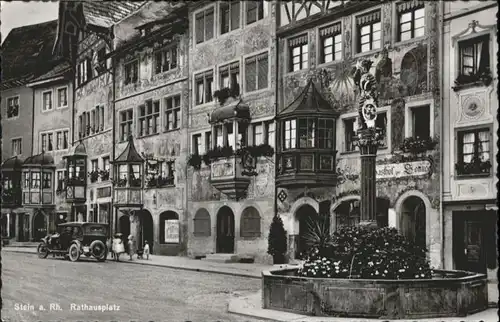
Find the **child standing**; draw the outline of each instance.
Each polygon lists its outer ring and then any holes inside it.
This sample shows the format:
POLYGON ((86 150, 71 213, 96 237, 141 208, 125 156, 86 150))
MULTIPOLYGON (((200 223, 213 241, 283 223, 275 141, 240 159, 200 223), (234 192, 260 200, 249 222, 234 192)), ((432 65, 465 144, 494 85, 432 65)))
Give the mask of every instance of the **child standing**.
POLYGON ((145 255, 147 260, 149 260, 150 249, 149 246, 147 239, 145 242, 144 249, 144 255, 145 255))
POLYGON ((130 257, 129 259, 131 262, 132 258, 132 257, 135 253, 135 249, 134 245, 133 236, 131 235, 129 235, 128 240, 129 256, 130 257))

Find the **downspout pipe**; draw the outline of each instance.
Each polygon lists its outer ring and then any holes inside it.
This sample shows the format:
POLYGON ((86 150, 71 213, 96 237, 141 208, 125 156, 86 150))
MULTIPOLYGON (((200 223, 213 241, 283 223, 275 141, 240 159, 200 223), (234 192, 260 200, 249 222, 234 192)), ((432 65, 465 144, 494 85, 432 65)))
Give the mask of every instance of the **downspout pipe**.
POLYGON ((441 230, 441 253, 441 269, 447 268, 445 266, 445 236, 443 200, 444 190, 444 149, 445 145, 444 138, 444 110, 445 110, 443 93, 444 89, 444 54, 444 16, 443 18, 444 10, 444 2, 438 2, 438 26, 437 30, 438 42, 438 52, 439 74, 439 89, 437 92, 439 93, 440 111, 440 140, 439 144, 440 148, 439 150, 440 158, 440 189, 439 214, 441 230))
POLYGON ((280 133, 281 133, 281 128, 276 121, 276 117, 279 110, 278 106, 279 98, 279 76, 280 72, 279 65, 279 40, 277 32, 278 27, 279 11, 279 5, 280 5, 278 1, 274 1, 275 8, 275 28, 274 32, 275 44, 275 74, 274 72, 275 80, 275 104, 274 108, 275 120, 275 136, 274 141, 275 153, 274 176, 274 215, 277 216, 278 214, 278 188, 276 184, 276 181, 278 173, 278 167, 280 160, 277 153, 280 133))
MULTIPOLYGON (((116 57, 112 57, 111 60, 112 69, 111 73, 112 81, 112 114, 113 112, 112 119, 112 160, 114 161, 116 157, 115 153, 116 143, 116 114, 115 110, 116 102, 115 104, 116 98, 116 57)), ((109 221, 110 225, 111 237, 116 231, 116 212, 114 206, 114 181, 112 180, 110 209, 108 212, 110 215, 109 221)), ((114 26, 112 26, 110 30, 111 35, 110 51, 114 51, 114 26)), ((112 172, 112 178, 114 177, 114 171, 110 171, 112 172)))
MULTIPOLYGON (((35 131, 35 92, 35 88, 31 87, 32 93, 32 110, 31 133, 32 131, 31 140, 31 156, 35 155, 34 154, 34 149, 35 131)), ((44 152, 46 151, 41 151, 44 152)))

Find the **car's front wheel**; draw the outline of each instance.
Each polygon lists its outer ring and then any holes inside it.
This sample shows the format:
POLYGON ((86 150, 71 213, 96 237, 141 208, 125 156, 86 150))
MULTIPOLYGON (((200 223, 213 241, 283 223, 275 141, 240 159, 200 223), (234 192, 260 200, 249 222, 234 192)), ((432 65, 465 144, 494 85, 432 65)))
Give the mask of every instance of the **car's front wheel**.
POLYGON ((80 251, 79 246, 76 244, 72 244, 69 249, 69 257, 70 261, 75 262, 79 260, 81 254, 80 251))
POLYGON ((99 261, 103 261, 106 259, 107 255, 107 249, 105 245, 102 241, 98 240, 96 240, 91 243, 90 247, 90 251, 92 255, 93 256, 99 261))
POLYGON ((38 245, 37 250, 38 257, 43 259, 47 257, 49 253, 48 246, 46 243, 43 242, 38 245))

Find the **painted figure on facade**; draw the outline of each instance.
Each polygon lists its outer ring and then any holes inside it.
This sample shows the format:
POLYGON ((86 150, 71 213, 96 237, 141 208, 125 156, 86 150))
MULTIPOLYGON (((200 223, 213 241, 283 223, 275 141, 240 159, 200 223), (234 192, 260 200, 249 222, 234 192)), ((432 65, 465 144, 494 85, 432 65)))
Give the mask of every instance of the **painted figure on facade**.
POLYGON ((359 116, 358 121, 358 129, 374 128, 377 115, 376 111, 378 103, 378 91, 376 78, 369 72, 373 62, 364 58, 363 60, 357 62, 353 72, 353 78, 358 91, 359 104, 358 111, 359 116))

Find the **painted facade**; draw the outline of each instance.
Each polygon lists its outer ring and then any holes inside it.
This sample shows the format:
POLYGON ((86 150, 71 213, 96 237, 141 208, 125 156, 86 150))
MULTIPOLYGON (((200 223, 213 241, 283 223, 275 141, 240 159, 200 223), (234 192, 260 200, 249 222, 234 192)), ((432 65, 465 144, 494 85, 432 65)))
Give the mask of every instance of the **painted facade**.
POLYGON ((444 157, 443 178, 444 265, 445 269, 461 269, 487 273, 489 281, 489 300, 493 303, 498 298, 497 279, 497 255, 495 246, 497 214, 496 199, 496 186, 498 182, 495 171, 497 164, 495 156, 498 152, 495 134, 498 130, 498 121, 496 115, 498 108, 497 86, 498 82, 496 54, 498 50, 496 30, 496 13, 499 4, 491 1, 473 1, 468 3, 452 2, 443 4, 443 50, 442 54, 443 68, 443 107, 444 119, 449 121, 443 124, 444 157))
POLYGON ((136 14, 128 17, 115 26, 116 38, 121 40, 116 46, 116 103, 115 108, 116 130, 116 158, 127 147, 127 135, 132 134, 135 147, 144 160, 143 171, 142 210, 130 211, 121 208, 117 210, 117 229, 132 232, 141 247, 147 240, 154 254, 171 255, 185 254, 187 245, 186 177, 187 135, 187 119, 189 103, 188 86, 188 42, 187 25, 172 27, 177 23, 182 24, 186 17, 178 21, 162 21, 174 10, 180 9, 167 2, 157 3, 151 2, 146 5, 136 14), (132 115, 131 134, 121 127, 124 115, 132 115), (131 80, 129 67, 137 71, 137 78, 131 80), (152 38, 148 32, 162 35, 152 38), (124 227, 130 222, 130 230, 124 227))
MULTIPOLYGON (((273 118, 275 110, 274 88, 275 60, 275 16, 274 3, 241 1, 229 6, 222 2, 206 2, 189 6, 189 98, 191 103, 189 110, 189 153, 202 155, 222 145, 237 145, 234 150, 242 146, 269 143, 274 146, 274 127, 273 118), (246 121, 235 125, 236 121, 210 123, 210 119, 215 117, 214 111, 237 109, 238 104, 250 112, 246 121), (215 91, 236 83, 240 94, 230 99, 222 106, 213 95, 215 91), (235 140, 231 133, 239 133, 238 139, 248 138, 247 142, 235 140), (255 4, 255 8, 248 7, 255 4)), ((187 168, 188 224, 189 239, 188 256, 200 256, 213 253, 228 253, 252 257, 257 261, 266 261, 268 229, 274 213, 274 159, 262 157, 258 160, 255 168, 256 176, 241 175, 238 168, 241 164, 230 156, 219 159, 208 166, 202 162, 201 169, 187 168), (228 169, 229 181, 228 186, 235 187, 237 179, 244 183, 237 197, 221 186, 223 175, 217 170, 222 168, 228 169)))
MULTIPOLYGON (((336 121, 335 137, 337 154, 336 161, 338 181, 328 186, 308 188, 278 188, 284 197, 279 202, 279 212, 288 222, 290 256, 294 257, 300 252, 302 227, 306 227, 302 217, 312 216, 319 212, 330 216, 330 230, 354 223, 360 218, 356 212, 360 186, 360 156, 348 138, 355 131, 357 121, 347 123, 359 116, 354 83, 349 73, 359 59, 368 59, 373 62, 370 71, 378 81, 380 91, 377 127, 384 128, 386 136, 384 147, 379 147, 377 155, 377 208, 379 225, 395 226, 408 236, 425 244, 428 249, 432 266, 442 267, 441 252, 442 246, 440 212, 439 170, 440 166, 439 151, 440 108, 438 74, 438 8, 436 3, 418 1, 408 6, 392 2, 361 5, 351 1, 333 2, 316 1, 307 9, 298 2, 281 3, 278 33, 279 39, 279 56, 278 89, 279 95, 278 106, 280 111, 286 109, 301 92, 309 79, 313 80, 340 115, 336 121), (422 125, 428 129, 424 135, 430 144, 420 144, 421 149, 410 149, 405 138, 416 138, 422 125), (412 33, 407 36, 401 33, 402 16, 408 13, 410 17, 412 33), (416 108, 423 108, 424 114, 416 121, 416 108), (300 49, 300 54, 295 54, 294 47, 300 49), (292 66, 299 62, 303 65, 292 66)), ((280 134, 283 142, 285 138, 284 124, 280 134)))

